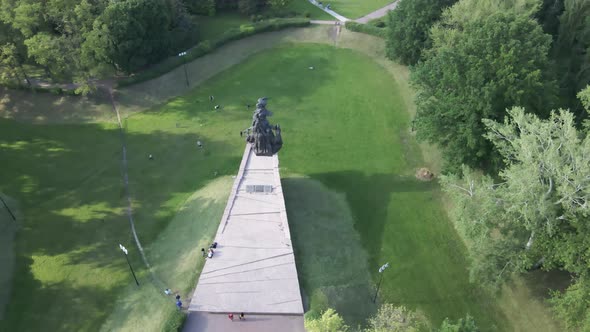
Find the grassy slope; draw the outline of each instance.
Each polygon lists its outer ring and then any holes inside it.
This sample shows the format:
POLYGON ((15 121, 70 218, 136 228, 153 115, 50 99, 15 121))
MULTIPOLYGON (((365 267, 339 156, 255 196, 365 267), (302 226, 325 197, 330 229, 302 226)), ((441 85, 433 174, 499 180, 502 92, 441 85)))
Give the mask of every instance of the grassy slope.
POLYGON ((324 0, 323 3, 331 5, 331 9, 340 14, 350 19, 355 19, 359 18, 368 14, 393 2, 393 0, 324 0))
POLYGON ((201 270, 204 262, 201 256, 199 248, 205 247, 210 243, 219 223, 219 219, 225 206, 233 180, 230 176, 226 176, 210 182, 193 194, 180 208, 177 214, 149 248, 148 252, 155 272, 162 284, 144 283, 139 289, 133 283, 123 290, 116 303, 116 309, 107 319, 101 330, 106 331, 162 331, 167 329, 166 323, 173 319, 177 310, 172 296, 164 296, 163 287, 168 287, 181 294, 183 302, 188 303, 188 297, 199 275, 194 273, 201 270))

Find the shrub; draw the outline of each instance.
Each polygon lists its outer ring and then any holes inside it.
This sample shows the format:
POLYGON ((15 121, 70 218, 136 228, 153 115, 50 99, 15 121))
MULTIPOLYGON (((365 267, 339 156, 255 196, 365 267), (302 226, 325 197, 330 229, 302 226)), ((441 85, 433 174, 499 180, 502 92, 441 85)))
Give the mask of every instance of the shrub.
POLYGON ((371 25, 367 24, 363 24, 352 21, 348 21, 345 23, 345 27, 349 30, 356 32, 359 32, 368 34, 376 36, 382 38, 386 38, 387 30, 386 28, 381 28, 371 25))

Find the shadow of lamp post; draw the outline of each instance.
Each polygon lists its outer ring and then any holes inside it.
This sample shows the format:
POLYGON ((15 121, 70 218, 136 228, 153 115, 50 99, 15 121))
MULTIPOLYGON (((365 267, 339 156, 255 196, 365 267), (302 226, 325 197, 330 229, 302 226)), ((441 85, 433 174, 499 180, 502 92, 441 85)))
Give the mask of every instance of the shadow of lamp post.
POLYGON ((133 269, 128 258, 128 250, 121 244, 119 244, 119 248, 123 251, 125 257, 130 269, 133 276, 137 285, 138 287, 139 285, 139 283, 137 279, 133 269))
POLYGON ((389 263, 387 263, 385 264, 379 268, 378 272, 380 273, 380 276, 377 289, 375 295, 373 299, 373 303, 376 303, 376 301, 381 284, 383 277, 383 272, 389 267, 389 263))

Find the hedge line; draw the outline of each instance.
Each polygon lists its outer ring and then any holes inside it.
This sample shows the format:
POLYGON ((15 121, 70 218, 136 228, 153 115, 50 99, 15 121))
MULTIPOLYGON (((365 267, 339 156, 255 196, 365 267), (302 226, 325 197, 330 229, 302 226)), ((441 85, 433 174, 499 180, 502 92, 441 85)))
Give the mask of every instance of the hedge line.
POLYGON ((349 30, 356 32, 366 33, 367 34, 376 36, 382 38, 386 38, 387 30, 386 28, 380 28, 370 24, 363 24, 352 21, 348 21, 345 23, 345 27, 349 30))
POLYGON ((174 56, 167 59, 162 62, 131 77, 119 80, 116 87, 122 87, 131 85, 146 81, 163 75, 184 64, 202 56, 231 41, 241 39, 259 33, 279 30, 291 27, 299 27, 308 26, 310 23, 309 19, 297 18, 289 18, 287 19, 273 19, 242 25, 238 28, 229 29, 220 36, 212 41, 206 40, 201 42, 196 46, 188 50, 186 55, 183 57, 174 56))

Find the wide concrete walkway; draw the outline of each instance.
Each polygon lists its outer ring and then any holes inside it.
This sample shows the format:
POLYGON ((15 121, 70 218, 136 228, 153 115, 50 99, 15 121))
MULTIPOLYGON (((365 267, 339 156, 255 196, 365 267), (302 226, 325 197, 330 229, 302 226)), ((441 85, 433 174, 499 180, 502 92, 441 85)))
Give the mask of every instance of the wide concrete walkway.
MULTIPOLYGON (((262 157, 254 155, 248 143, 215 239, 218 244, 212 259, 207 259, 189 307, 189 312, 214 313, 236 313, 272 315, 302 316, 304 312, 302 302, 280 178, 278 156, 262 157)), ((212 319, 219 316, 200 315, 201 319, 211 320, 208 324, 214 324, 218 321, 227 322, 223 320, 212 319)), ((209 325, 205 331, 214 331, 213 326, 209 325)), ((255 331, 266 331, 261 326, 255 331)), ((299 331, 303 331, 302 318, 299 331)), ((260 319, 260 323, 268 320, 260 319)), ((201 331, 191 329, 186 331, 201 331)))
POLYGON ((228 318, 227 314, 220 314, 197 312, 190 312, 184 326, 184 331, 231 332, 231 331, 250 332, 304 332, 304 319, 302 315, 246 315, 245 320, 241 321, 238 319, 238 315, 234 315, 234 320, 232 321, 228 318))

